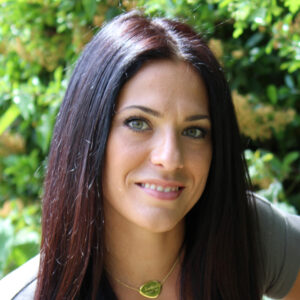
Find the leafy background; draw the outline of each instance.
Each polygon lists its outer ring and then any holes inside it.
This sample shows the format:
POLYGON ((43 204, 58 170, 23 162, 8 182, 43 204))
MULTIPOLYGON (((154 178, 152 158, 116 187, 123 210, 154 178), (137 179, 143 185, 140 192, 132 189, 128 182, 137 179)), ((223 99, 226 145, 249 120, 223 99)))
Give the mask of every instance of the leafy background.
POLYGON ((245 147, 245 152, 255 190, 284 210, 294 213, 300 213, 300 88, 300 0, 140 0, 135 1, 91 0, 0 0, 0 278, 38 253, 40 237, 40 223, 42 184, 47 162, 47 155, 55 118, 74 64, 83 47, 103 24, 122 12, 137 8, 152 16, 163 16, 180 19, 194 26, 205 38, 225 69, 231 88, 245 147))

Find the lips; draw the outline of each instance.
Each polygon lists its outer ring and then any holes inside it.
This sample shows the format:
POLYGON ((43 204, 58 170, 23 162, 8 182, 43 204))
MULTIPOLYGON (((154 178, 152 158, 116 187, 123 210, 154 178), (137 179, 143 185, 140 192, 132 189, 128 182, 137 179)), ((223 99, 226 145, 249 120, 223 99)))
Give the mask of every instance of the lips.
POLYGON ((152 196, 159 199, 169 200, 173 200, 179 197, 179 196, 184 188, 184 186, 180 183, 174 182, 154 181, 156 182, 150 181, 147 181, 143 182, 137 183, 138 186, 143 189, 143 191, 152 196))

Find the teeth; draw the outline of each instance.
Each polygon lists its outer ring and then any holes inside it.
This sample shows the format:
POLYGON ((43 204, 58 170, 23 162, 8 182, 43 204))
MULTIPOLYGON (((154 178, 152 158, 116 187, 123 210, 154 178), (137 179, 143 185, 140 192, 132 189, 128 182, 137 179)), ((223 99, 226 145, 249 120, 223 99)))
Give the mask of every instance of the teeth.
POLYGON ((164 190, 165 189, 161 186, 159 186, 156 188, 158 192, 159 190, 160 192, 164 190))
POLYGON ((175 192, 179 190, 179 189, 178 185, 177 187, 165 187, 165 188, 162 186, 158 185, 158 186, 154 184, 144 183, 142 183, 141 186, 148 189, 155 190, 161 192, 175 192))

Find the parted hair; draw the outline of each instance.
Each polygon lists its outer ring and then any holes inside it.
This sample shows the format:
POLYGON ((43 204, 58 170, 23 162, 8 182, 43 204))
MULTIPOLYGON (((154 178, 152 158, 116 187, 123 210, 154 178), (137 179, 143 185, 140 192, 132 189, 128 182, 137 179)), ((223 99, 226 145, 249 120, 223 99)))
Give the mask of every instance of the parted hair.
POLYGON ((180 60, 187 62, 196 70, 204 82, 207 90, 212 128, 212 141, 213 155, 206 187, 200 199, 185 218, 184 257, 181 270, 180 281, 181 299, 198 300, 241 300, 258 300, 262 297, 261 284, 260 253, 255 204, 251 194, 247 192, 250 188, 239 132, 229 87, 221 67, 202 37, 189 26, 179 21, 162 18, 150 18, 143 16, 140 12, 134 11, 119 16, 104 26, 86 46, 77 63, 71 78, 58 115, 53 135, 44 187, 43 203, 41 256, 35 300, 74 299, 116 299, 104 270, 104 251, 105 247, 104 230, 102 178, 106 147, 115 106, 121 88, 141 67, 147 61, 163 59, 180 60))

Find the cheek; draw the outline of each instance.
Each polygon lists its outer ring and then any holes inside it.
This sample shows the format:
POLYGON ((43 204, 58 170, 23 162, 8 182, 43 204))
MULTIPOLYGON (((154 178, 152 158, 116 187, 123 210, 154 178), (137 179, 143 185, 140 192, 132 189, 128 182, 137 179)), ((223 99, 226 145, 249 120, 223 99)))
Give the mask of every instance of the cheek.
POLYGON ((111 134, 108 141, 107 146, 105 159, 104 176, 105 180, 114 180, 115 182, 119 180, 123 180, 127 175, 129 173, 145 162, 147 158, 147 148, 144 143, 138 143, 134 142, 125 135, 119 134, 111 134))
POLYGON ((203 145, 202 146, 195 149, 191 149, 187 152, 186 157, 186 162, 188 163, 190 171, 193 173, 199 174, 203 175, 208 174, 210 168, 212 157, 212 148, 211 143, 207 143, 203 145))

